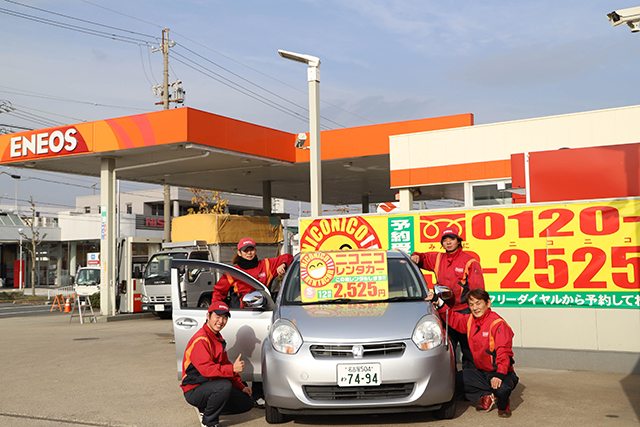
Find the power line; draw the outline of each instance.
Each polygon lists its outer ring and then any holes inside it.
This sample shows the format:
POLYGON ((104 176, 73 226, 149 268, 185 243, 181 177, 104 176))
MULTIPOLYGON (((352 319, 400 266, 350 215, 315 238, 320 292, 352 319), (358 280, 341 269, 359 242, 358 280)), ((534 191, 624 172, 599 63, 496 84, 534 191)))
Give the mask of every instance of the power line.
POLYGON ((104 107, 129 110, 140 111, 148 112, 148 109, 105 104, 98 103, 86 101, 82 101, 70 99, 28 91, 10 88, 4 86, 0 86, 0 92, 12 94, 17 95, 35 97, 37 98, 54 100, 64 102, 70 102, 75 103, 95 106, 100 107, 104 107))
POLYGON ((13 11, 8 9, 0 8, 0 12, 12 16, 22 18, 28 20, 78 32, 95 36, 114 40, 133 44, 142 43, 149 43, 145 40, 135 39, 130 37, 118 35, 90 29, 47 19, 31 15, 13 11))
MULTIPOLYGON (((177 46, 181 47, 189 52, 219 68, 248 83, 274 96, 299 108, 309 114, 309 110, 308 109, 293 102, 273 92, 268 90, 261 86, 251 81, 212 61, 188 48, 177 43, 177 46)), ((333 123, 338 126, 344 128, 345 126, 340 124, 325 117, 321 117, 326 121, 333 123)))
POLYGON ((43 12, 63 17, 70 19, 79 21, 106 28, 113 29, 124 32, 154 39, 156 38, 153 36, 128 30, 110 26, 90 21, 51 11, 20 3, 16 1, 12 0, 3 0, 7 2, 29 8, 43 12))

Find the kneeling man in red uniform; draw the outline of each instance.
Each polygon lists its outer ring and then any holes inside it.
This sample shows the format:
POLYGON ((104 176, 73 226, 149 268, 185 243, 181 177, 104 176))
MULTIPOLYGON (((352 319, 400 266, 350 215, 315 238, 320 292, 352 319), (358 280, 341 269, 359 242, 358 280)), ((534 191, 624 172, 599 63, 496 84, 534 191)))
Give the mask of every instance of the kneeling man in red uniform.
POLYGON ((457 374, 462 376, 461 380, 464 389, 457 392, 463 394, 470 402, 477 402, 477 409, 483 411, 489 411, 497 405, 499 417, 511 417, 510 396, 518 381, 513 367, 514 363, 512 347, 513 331, 504 319, 490 309, 491 303, 489 294, 482 288, 471 289, 468 295, 468 304, 472 314, 462 314, 449 309, 445 304, 438 310, 444 320, 447 309, 449 325, 456 330, 467 335, 470 348, 476 368, 462 370, 457 374))
POLYGON ((225 349, 226 344, 220 332, 226 325, 230 315, 228 306, 224 302, 218 301, 210 304, 205 325, 195 333, 187 345, 183 360, 183 373, 181 385, 187 402, 198 408, 202 416, 202 426, 219 427, 219 415, 236 414, 247 412, 253 408, 252 390, 242 382, 239 373, 244 370, 245 362, 241 360, 241 353, 233 363, 229 360, 225 349))

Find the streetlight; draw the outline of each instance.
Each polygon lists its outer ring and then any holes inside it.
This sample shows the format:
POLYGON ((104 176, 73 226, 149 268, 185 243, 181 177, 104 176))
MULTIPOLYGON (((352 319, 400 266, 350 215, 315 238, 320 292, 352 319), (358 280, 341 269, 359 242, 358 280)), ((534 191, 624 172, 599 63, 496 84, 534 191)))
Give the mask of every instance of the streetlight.
POLYGON ((0 174, 4 174, 8 175, 12 178, 14 179, 15 183, 15 200, 14 198, 15 207, 14 207, 17 214, 17 212, 17 187, 17 182, 20 178, 21 180, 21 176, 16 174, 11 174, 7 172, 3 171, 0 171, 0 174))
POLYGON ((320 59, 310 55, 294 53, 282 50, 278 50, 279 55, 284 58, 309 65, 307 72, 309 88, 310 140, 310 182, 311 204, 311 215, 315 217, 322 215, 322 191, 321 168, 321 154, 320 121, 319 89, 320 77, 320 59))
MULTIPOLYGON (((22 280, 22 273, 23 269, 22 262, 22 234, 24 231, 23 227, 18 229, 20 239, 19 248, 19 290, 22 290, 23 281, 22 280)), ((15 276, 15 271, 14 273, 14 278, 15 276)))
POLYGON ((634 33, 640 32, 640 7, 632 7, 634 8, 629 8, 617 10, 607 14, 607 17, 612 25, 612 26, 616 26, 626 24, 631 28, 631 32, 634 33))

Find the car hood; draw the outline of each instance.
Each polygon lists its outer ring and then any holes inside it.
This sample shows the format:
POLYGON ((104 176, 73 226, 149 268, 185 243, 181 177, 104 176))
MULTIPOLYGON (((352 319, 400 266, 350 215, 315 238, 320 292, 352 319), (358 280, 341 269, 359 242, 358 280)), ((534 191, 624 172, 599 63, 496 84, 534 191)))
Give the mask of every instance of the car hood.
POLYGON ((308 305, 302 306, 281 306, 279 312, 279 317, 286 319, 295 324, 302 336, 304 341, 318 343, 339 343, 383 341, 403 339, 410 339, 417 322, 427 314, 434 314, 431 303, 423 301, 404 302, 353 304, 308 305))

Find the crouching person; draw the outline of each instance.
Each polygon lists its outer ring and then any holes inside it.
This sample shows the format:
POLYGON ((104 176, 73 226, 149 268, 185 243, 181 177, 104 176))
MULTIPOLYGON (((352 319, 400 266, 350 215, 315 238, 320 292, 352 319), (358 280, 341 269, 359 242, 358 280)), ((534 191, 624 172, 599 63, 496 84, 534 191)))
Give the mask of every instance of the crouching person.
POLYGON ((254 407, 251 389, 242 382, 239 373, 243 371, 245 362, 241 360, 241 355, 232 363, 228 358, 225 348, 226 344, 220 332, 226 325, 230 315, 228 305, 218 300, 211 304, 207 316, 207 322, 200 330, 196 332, 187 345, 183 359, 183 372, 181 386, 188 403, 198 408, 202 416, 202 426, 219 427, 219 415, 237 414, 246 412, 254 407))
MULTIPOLYGON (((510 395, 519 381, 513 367, 514 363, 512 347, 513 331, 504 319, 490 309, 491 303, 489 294, 482 288, 471 289, 468 295, 468 304, 472 314, 463 314, 450 310, 448 314, 449 325, 456 330, 467 335, 471 351, 476 368, 464 369, 458 373, 462 378, 463 390, 457 391, 466 397, 470 402, 477 402, 477 410, 484 411, 489 411, 497 405, 499 417, 511 417, 510 400, 510 395)), ((448 308, 439 300, 441 318, 445 319, 448 308)))

